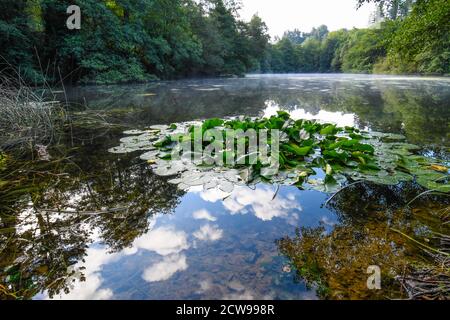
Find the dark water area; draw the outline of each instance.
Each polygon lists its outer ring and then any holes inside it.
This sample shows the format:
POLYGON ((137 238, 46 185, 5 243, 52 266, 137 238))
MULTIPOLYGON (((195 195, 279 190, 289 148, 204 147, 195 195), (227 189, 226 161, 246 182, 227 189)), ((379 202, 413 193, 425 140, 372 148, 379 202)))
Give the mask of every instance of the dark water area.
POLYGON ((0 241, 0 298, 57 299, 369 299, 405 298, 405 293, 394 277, 405 271, 429 262, 430 256, 394 228, 431 246, 439 245, 433 234, 450 235, 449 202, 447 195, 430 194, 419 198, 411 205, 406 205, 424 190, 414 183, 402 183, 396 186, 383 186, 367 183, 355 185, 341 192, 328 202, 331 194, 301 190, 295 187, 260 184, 254 188, 238 187, 229 195, 219 191, 193 187, 188 192, 180 191, 165 178, 154 175, 147 164, 135 154, 121 155, 108 153, 108 149, 118 144, 124 130, 214 117, 247 116, 270 116, 278 110, 286 110, 295 118, 315 119, 363 129, 405 134, 409 142, 420 145, 425 154, 448 159, 450 131, 450 79, 388 76, 342 75, 251 75, 241 79, 188 80, 135 85, 67 88, 67 99, 78 119, 53 152, 67 160, 52 165, 52 174, 33 177, 30 191, 8 200, 8 206, 2 206, 0 241), (382 290, 367 289, 367 267, 378 265, 382 273, 382 290))

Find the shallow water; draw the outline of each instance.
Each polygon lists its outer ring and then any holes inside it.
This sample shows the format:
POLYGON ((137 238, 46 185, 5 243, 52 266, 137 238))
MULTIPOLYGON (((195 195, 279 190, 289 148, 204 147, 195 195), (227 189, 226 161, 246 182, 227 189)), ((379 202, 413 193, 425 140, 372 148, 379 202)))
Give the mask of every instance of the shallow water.
POLYGON ((403 133, 410 142, 421 145, 425 154, 447 158, 450 133, 450 79, 387 76, 337 75, 250 75, 244 79, 188 80, 137 85, 98 87, 68 88, 67 98, 81 118, 100 114, 101 121, 75 123, 70 135, 58 147, 71 162, 58 169, 69 177, 50 177, 39 179, 39 188, 10 205, 16 217, 4 216, 1 227, 10 230, 0 234, 1 244, 0 282, 9 292, 22 297, 39 299, 58 298, 93 299, 270 299, 375 298, 404 297, 399 285, 391 280, 397 271, 426 259, 418 248, 401 236, 388 230, 393 227, 419 239, 429 239, 431 231, 449 235, 449 224, 442 224, 442 215, 448 213, 448 198, 440 196, 422 197, 411 208, 405 205, 423 190, 412 183, 391 187, 363 184, 349 188, 324 205, 330 195, 314 191, 303 191, 293 187, 260 184, 255 188, 237 187, 230 196, 214 190, 191 189, 188 193, 179 191, 164 178, 155 176, 135 154, 125 156, 109 154, 106 150, 117 145, 123 130, 141 128, 151 125, 239 115, 268 116, 281 109, 289 111, 293 117, 313 119, 386 132, 403 133), (371 291, 366 288, 367 268, 379 264, 386 279, 381 291, 371 291), (69 213, 76 210, 87 213, 106 208, 125 208, 112 214, 84 215, 69 213), (311 235, 298 242, 295 234, 299 228, 309 228, 311 235), (299 259, 303 261, 304 270, 295 270, 299 259), (57 208, 68 212, 54 213, 43 210, 57 208), (115 125, 103 126, 103 120, 115 125))

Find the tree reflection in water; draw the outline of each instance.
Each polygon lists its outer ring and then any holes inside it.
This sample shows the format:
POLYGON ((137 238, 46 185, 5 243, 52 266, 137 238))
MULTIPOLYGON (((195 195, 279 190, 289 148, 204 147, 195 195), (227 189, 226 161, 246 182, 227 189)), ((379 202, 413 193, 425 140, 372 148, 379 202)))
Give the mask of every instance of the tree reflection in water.
MULTIPOLYGON (((323 111, 354 115, 356 125, 390 133, 404 133, 411 143, 449 146, 448 125, 450 117, 450 110, 448 106, 450 95, 448 80, 355 75, 341 75, 301 76, 291 75, 281 77, 259 76, 252 76, 242 79, 220 79, 179 81, 137 86, 119 86, 103 88, 92 87, 82 88, 73 88, 68 91, 69 99, 84 105, 85 98, 94 109, 109 106, 112 113, 120 111, 114 106, 128 106, 128 113, 123 113, 115 120, 121 123, 128 123, 134 126, 153 124, 171 123, 216 117, 220 118, 244 114, 248 116, 261 116, 268 104, 271 103, 291 113, 298 108, 314 116, 323 111), (151 92, 151 97, 145 94, 151 92)), ((337 114, 329 120, 336 120, 337 114)))
MULTIPOLYGON (((411 183, 402 187, 384 187, 367 184, 359 184, 345 190, 335 197, 328 205, 339 216, 339 222, 328 230, 323 226, 316 228, 303 228, 298 230, 296 236, 283 238, 277 242, 280 252, 288 258, 296 270, 296 280, 305 282, 311 287, 316 289, 319 296, 324 299, 371 299, 404 298, 408 297, 396 277, 405 275, 424 268, 432 268, 428 277, 438 276, 448 286, 450 278, 447 264, 437 265, 430 255, 405 237, 392 229, 397 229, 431 247, 448 250, 448 244, 441 243, 439 235, 449 234, 450 226, 444 223, 448 216, 449 200, 444 196, 432 196, 417 201, 412 209, 405 205, 417 192, 411 183), (382 290, 374 290, 367 289, 367 268, 374 265, 381 267, 382 290)), ((448 287, 436 296, 442 298, 448 295, 448 287)))
POLYGON ((63 292, 68 293, 75 282, 84 280, 83 267, 75 269, 77 262, 83 261, 89 244, 99 240, 106 244, 111 252, 119 251, 131 245, 135 239, 149 230, 149 218, 156 213, 171 213, 176 206, 182 193, 173 186, 167 183, 167 179, 153 175, 145 163, 139 163, 130 156, 119 159, 115 156, 107 154, 105 145, 113 136, 107 135, 69 151, 65 156, 64 165, 53 166, 53 171, 27 176, 28 181, 22 181, 15 201, 9 200, 9 207, 1 210, 0 217, 0 284, 0 299, 32 298, 38 293, 46 290, 50 297, 63 292), (27 184, 34 187, 28 190, 22 187, 27 184), (119 207, 119 211, 110 210, 119 207))

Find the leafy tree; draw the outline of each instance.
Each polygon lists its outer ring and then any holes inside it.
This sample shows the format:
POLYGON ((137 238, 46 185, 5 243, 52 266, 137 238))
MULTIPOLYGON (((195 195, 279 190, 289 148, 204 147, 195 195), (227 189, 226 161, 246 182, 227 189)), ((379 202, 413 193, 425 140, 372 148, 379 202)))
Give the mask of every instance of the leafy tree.
POLYGON ((27 74, 27 79, 36 79, 42 70, 50 81, 61 81, 107 83, 145 81, 159 77, 166 79, 196 75, 242 74, 252 69, 259 69, 261 62, 265 61, 267 54, 266 50, 268 43, 267 27, 259 17, 255 16, 249 24, 239 20, 237 14, 241 2, 230 0, 205 0, 200 2, 192 0, 100 0, 55 0, 5 1, 0 1, 1 17, 0 23, 1 45, 0 54, 11 64, 27 74), (68 30, 65 26, 67 17, 66 8, 73 4, 80 6, 82 13, 82 28, 78 30, 68 30))
POLYGON ((358 0, 358 8, 359 8, 366 3, 370 3, 371 2, 376 3, 383 17, 394 20, 403 17, 407 16, 410 11, 413 4, 414 4, 415 0, 358 0))
POLYGON ((57 66, 64 77, 70 76, 76 81, 103 83, 137 81, 143 81, 149 79, 145 73, 145 69, 137 52, 146 50, 137 44, 144 43, 148 46, 164 45, 150 40, 142 30, 142 22, 136 15, 139 7, 143 5, 144 1, 134 2, 134 7, 128 6, 121 6, 120 2, 87 0, 80 0, 76 2, 82 9, 82 26, 80 30, 69 30, 64 27, 67 16, 66 9, 71 1, 61 0, 43 0, 43 9, 45 28, 45 36, 46 42, 43 50, 49 62, 53 62, 57 66))
POLYGON ((245 63, 238 54, 240 49, 239 46, 242 35, 238 32, 236 20, 233 7, 227 7, 223 1, 224 0, 211 0, 213 6, 209 14, 213 22, 213 23, 220 32, 220 38, 223 45, 223 56, 224 64, 221 73, 226 74, 241 74, 245 72, 245 63))
POLYGON ((265 64, 266 53, 269 43, 270 37, 268 34, 268 30, 267 26, 262 19, 258 15, 254 15, 248 25, 247 35, 249 39, 249 44, 248 42, 250 56, 255 60, 256 65, 256 69, 261 69, 261 64, 265 64))
POLYGON ((301 31, 297 29, 292 30, 294 31, 286 31, 283 36, 283 38, 285 38, 289 39, 292 43, 297 45, 300 44, 301 44, 307 39, 308 35, 308 34, 301 31))
POLYGON ((350 31, 348 39, 341 49, 340 56, 342 63, 342 71, 347 72, 358 72, 371 73, 375 64, 380 58, 385 56, 386 52, 386 49, 383 44, 383 33, 377 29, 357 29, 350 31))
POLYGON ((267 57, 269 63, 269 67, 267 70, 270 72, 278 73, 282 73, 286 72, 286 67, 284 62, 284 58, 282 53, 276 45, 269 47, 267 57))
POLYGON ((360 72, 426 73, 449 74, 449 2, 444 0, 357 0, 358 6, 368 2, 376 3, 385 20, 375 28, 346 30, 330 32, 324 24, 305 33, 297 29, 285 32, 282 38, 271 44, 266 24, 256 14, 248 23, 239 19, 238 13, 241 3, 235 0, 57 0, 24 0, 12 1, 0 0, 0 53, 3 65, 8 63, 20 71, 23 78, 29 82, 40 83, 44 80, 58 82, 62 79, 69 82, 94 83, 140 82, 159 78, 166 79, 195 76, 242 75, 249 71, 268 72, 360 72), (65 26, 67 17, 66 8, 73 4, 80 6, 82 13, 82 30, 68 30, 65 26))
POLYGON ((40 83, 42 80, 40 76, 38 68, 34 60, 34 47, 38 44, 39 12, 36 12, 36 2, 32 1, 20 0, 14 1, 0 0, 0 67, 5 68, 5 66, 17 68, 21 75, 26 80, 40 83))
POLYGON ((311 37, 317 40, 321 41, 325 39, 328 34, 329 33, 328 28, 326 25, 322 25, 317 28, 313 28, 311 32, 310 34, 309 32, 309 37, 311 37))
POLYGON ((321 41, 313 37, 306 40, 298 49, 299 55, 298 53, 299 59, 299 68, 301 72, 305 72, 309 73, 314 72, 318 72, 320 67, 321 41))
POLYGON ((429 73, 450 74, 450 2, 445 0, 432 0, 426 1, 422 0, 417 2, 413 10, 400 26, 398 30, 394 35, 392 39, 388 56, 388 62, 389 68, 397 72, 416 73, 429 73))
POLYGON ((348 34, 348 30, 340 30, 338 31, 330 32, 327 36, 322 43, 320 58, 320 72, 339 72, 341 69, 341 65, 340 60, 336 58, 336 54, 347 40, 348 34))
POLYGON ((296 72, 298 68, 298 57, 296 52, 295 47, 292 43, 288 38, 283 38, 275 45, 275 49, 280 51, 281 59, 283 63, 282 72, 296 72))

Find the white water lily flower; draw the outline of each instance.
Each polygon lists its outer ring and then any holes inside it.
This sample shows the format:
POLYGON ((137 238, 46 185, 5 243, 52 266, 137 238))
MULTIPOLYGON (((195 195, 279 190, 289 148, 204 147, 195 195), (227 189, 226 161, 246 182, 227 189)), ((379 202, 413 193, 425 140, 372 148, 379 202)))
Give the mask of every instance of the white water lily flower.
POLYGON ((299 132, 299 136, 300 140, 309 140, 310 138, 310 133, 308 132, 304 129, 303 129, 299 132))

